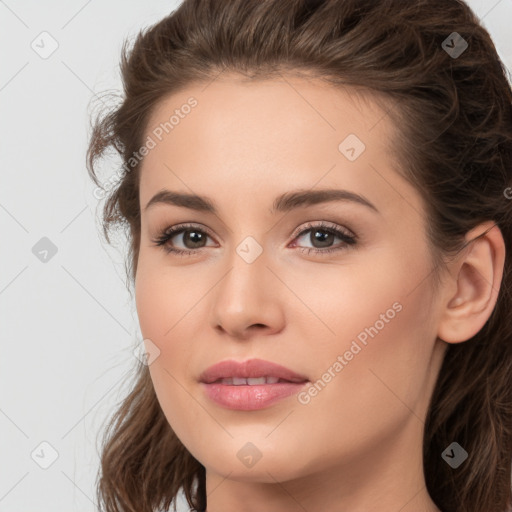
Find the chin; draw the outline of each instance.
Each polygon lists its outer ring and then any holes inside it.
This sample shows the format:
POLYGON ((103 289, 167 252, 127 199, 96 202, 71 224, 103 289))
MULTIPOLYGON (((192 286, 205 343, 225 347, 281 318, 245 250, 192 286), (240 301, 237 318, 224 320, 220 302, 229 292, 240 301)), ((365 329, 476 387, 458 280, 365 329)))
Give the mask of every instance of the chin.
POLYGON ((286 481, 296 479, 315 469, 313 463, 306 460, 297 459, 297 454, 303 446, 277 446, 273 443, 253 437, 254 441, 247 441, 252 438, 248 436, 243 438, 239 437, 229 440, 229 444, 218 444, 216 451, 201 452, 197 458, 207 470, 221 475, 230 479, 242 482, 250 482, 273 483, 277 481, 286 481))

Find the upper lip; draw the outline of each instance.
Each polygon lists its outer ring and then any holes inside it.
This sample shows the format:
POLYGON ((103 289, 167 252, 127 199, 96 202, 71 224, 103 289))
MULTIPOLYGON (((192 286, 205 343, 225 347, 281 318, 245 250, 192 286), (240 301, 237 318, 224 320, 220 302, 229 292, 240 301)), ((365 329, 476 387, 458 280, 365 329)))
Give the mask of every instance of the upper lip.
POLYGON ((281 365, 268 361, 260 359, 252 359, 241 362, 233 360, 225 360, 211 366, 201 373, 199 380, 204 383, 212 383, 220 379, 237 377, 242 378, 271 377, 275 377, 292 382, 304 382, 308 381, 307 377, 299 374, 281 365))

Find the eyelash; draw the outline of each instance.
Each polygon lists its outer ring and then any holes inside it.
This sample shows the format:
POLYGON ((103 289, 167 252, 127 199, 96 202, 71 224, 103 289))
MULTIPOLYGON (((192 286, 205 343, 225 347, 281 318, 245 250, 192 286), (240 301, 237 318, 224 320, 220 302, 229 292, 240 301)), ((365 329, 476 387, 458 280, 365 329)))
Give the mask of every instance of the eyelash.
MULTIPOLYGON (((313 223, 307 223, 305 228, 296 235, 294 239, 302 237, 306 233, 313 230, 313 229, 335 235, 343 241, 343 245, 338 247, 322 249, 309 248, 307 247, 298 249, 302 252, 320 254, 330 253, 343 250, 357 243, 357 237, 348 234, 323 222, 315 224, 313 223)), ((166 245, 168 241, 176 235, 190 230, 211 236, 208 231, 202 229, 192 224, 181 224, 163 230, 156 238, 152 239, 154 245, 162 247, 167 253, 171 253, 182 256, 190 256, 194 253, 200 253, 205 247, 194 249, 180 249, 166 245)))

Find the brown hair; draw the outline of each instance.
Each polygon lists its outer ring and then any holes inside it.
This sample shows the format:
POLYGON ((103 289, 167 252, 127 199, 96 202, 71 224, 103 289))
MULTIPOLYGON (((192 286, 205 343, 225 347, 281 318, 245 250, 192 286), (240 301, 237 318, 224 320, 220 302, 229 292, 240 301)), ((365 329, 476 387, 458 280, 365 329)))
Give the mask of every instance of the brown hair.
MULTIPOLYGON (((94 167, 110 148, 116 150, 125 165, 142 145, 149 117, 162 99, 194 82, 209 82, 225 70, 256 80, 277 77, 282 73, 308 73, 335 86, 346 86, 366 91, 389 102, 388 114, 398 131, 395 149, 403 176, 422 192, 427 210, 427 233, 434 263, 433 282, 438 279, 447 255, 455 254, 465 246, 464 234, 488 219, 498 224, 505 241, 506 257, 503 279, 495 309, 483 328, 466 343, 449 344, 426 418, 423 449, 425 478, 430 496, 443 512, 505 512, 511 505, 512 406, 512 257, 512 127, 512 93, 507 73, 489 35, 471 9, 461 0, 392 1, 386 0, 186 0, 166 18, 137 34, 131 50, 126 40, 120 57, 124 92, 121 104, 94 119, 87 159, 89 173, 98 186, 102 186, 94 167), (440 455, 455 440, 470 454, 466 462, 453 470, 440 455), (442 43, 455 31, 469 44, 461 55, 448 54, 454 43, 442 43)), ((205 469, 185 448, 170 427, 158 403, 147 366, 140 364, 135 385, 109 422, 103 442, 97 492, 104 510, 111 512, 150 512, 169 507, 182 488, 190 506, 202 511, 206 508, 205 469)), ((127 271, 134 282, 140 241, 139 164, 124 172, 103 205, 103 230, 109 244, 109 231, 116 225, 126 227, 130 241, 127 271)))

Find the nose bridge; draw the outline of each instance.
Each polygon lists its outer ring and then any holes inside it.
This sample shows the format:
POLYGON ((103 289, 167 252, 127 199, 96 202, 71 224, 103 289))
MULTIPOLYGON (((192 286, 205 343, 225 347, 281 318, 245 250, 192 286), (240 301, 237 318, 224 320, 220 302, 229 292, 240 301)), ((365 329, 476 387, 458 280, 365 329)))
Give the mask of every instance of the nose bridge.
POLYGON ((230 280, 236 280, 243 279, 252 280, 254 274, 262 275, 266 272, 269 272, 265 265, 268 264, 268 243, 269 235, 265 232, 268 228, 267 224, 257 225, 254 221, 261 213, 260 206, 255 206, 250 209, 249 205, 238 204, 237 215, 233 212, 233 217, 235 221, 230 233, 228 246, 230 250, 227 256, 228 264, 231 269, 230 274, 230 280))
POLYGON ((234 246, 228 259, 229 271, 228 273, 220 284, 223 295, 227 295, 225 298, 231 301, 245 302, 258 295, 263 291, 263 295, 266 295, 261 288, 265 286, 269 271, 266 267, 268 263, 267 254, 262 245, 252 236, 246 236, 241 242, 234 246))
POLYGON ((214 326, 221 326, 225 331, 239 335, 247 328, 254 324, 261 324, 274 330, 279 322, 279 305, 275 303, 275 286, 271 286, 270 280, 274 279, 272 272, 266 267, 269 263, 268 255, 263 246, 253 236, 245 236, 232 250, 226 260, 227 272, 219 283, 213 296, 214 303, 212 320, 214 326))

